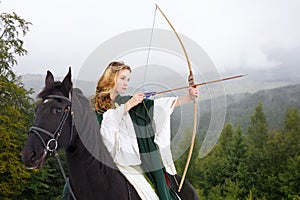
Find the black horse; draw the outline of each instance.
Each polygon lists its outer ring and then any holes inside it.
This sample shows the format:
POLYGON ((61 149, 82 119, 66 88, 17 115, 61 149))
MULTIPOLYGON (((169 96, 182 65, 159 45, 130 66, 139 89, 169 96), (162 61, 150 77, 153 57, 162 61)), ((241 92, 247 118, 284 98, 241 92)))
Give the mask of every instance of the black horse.
MULTIPOLYGON (((45 81, 45 87, 37 96, 42 100, 37 106, 35 110, 35 119, 34 124, 28 132, 28 137, 22 152, 22 158, 26 167, 30 169, 41 168, 51 153, 57 153, 57 149, 61 148, 65 149, 69 172, 69 180, 70 189, 74 196, 69 195, 69 199, 88 200, 100 199, 111 200, 120 200, 124 199, 135 200, 140 198, 134 188, 120 172, 115 165, 100 136, 99 131, 99 126, 94 113, 90 108, 88 99, 84 97, 80 90, 72 87, 71 74, 71 68, 65 77, 62 82, 54 80, 52 73, 48 71, 45 81)), ((199 199, 192 185, 186 181, 179 195, 183 199, 199 199)), ((169 175, 170 184, 176 191, 177 185, 175 179, 169 175)), ((180 182, 180 177, 176 176, 177 181, 180 182)))

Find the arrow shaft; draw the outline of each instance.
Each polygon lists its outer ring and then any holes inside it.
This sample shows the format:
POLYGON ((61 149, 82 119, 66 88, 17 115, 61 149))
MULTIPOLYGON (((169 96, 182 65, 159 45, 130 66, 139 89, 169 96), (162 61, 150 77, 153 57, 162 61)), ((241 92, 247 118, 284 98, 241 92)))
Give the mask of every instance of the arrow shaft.
MULTIPOLYGON (((234 79, 239 78, 246 76, 247 75, 236 75, 238 76, 233 76, 220 79, 210 81, 206 82, 202 82, 202 83, 195 84, 188 86, 180 87, 167 90, 156 92, 147 93, 150 95, 150 96, 154 94, 161 94, 174 91, 185 89, 191 87, 195 87, 209 84, 225 81, 234 79)), ((146 95, 147 97, 147 94, 146 95)))

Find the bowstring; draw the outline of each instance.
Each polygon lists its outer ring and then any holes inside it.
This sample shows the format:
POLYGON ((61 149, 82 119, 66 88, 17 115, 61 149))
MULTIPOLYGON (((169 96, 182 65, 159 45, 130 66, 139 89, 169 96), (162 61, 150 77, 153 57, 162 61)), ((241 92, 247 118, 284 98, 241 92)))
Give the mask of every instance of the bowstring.
POLYGON ((144 74, 143 83, 142 89, 144 93, 144 85, 146 80, 146 76, 148 68, 150 56, 151 47, 153 38, 154 28, 156 20, 157 11, 157 7, 155 7, 154 15, 153 17, 152 26, 151 30, 149 43, 148 48, 146 62, 144 74))
MULTIPOLYGON (((151 47, 153 38, 154 29, 156 20, 157 10, 157 6, 155 6, 154 14, 153 17, 152 26, 150 34, 150 38, 148 48, 146 62, 144 76, 143 80, 143 84, 142 89, 143 93, 145 92, 144 89, 144 87, 146 79, 146 75, 149 63, 151 47)), ((142 101, 143 103, 143 105, 147 113, 148 117, 150 117, 150 115, 149 111, 146 106, 144 101, 142 101)), ((150 119, 151 121, 154 119, 150 119)))

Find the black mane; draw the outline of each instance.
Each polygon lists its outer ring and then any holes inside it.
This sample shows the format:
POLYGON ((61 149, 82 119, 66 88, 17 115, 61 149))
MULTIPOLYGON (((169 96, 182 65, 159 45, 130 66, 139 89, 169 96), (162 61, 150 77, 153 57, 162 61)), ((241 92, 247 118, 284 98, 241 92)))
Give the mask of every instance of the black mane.
POLYGON ((60 81, 54 81, 50 88, 48 85, 48 87, 44 87, 42 91, 37 95, 37 98, 41 98, 42 99, 47 96, 51 94, 58 93, 58 91, 61 91, 61 93, 65 94, 69 92, 67 90, 66 92, 62 86, 62 82, 60 81))
POLYGON ((72 110, 74 114, 74 120, 75 128, 79 135, 79 138, 82 145, 77 151, 81 151, 86 150, 90 152, 89 160, 94 159, 94 162, 101 162, 110 167, 115 169, 117 168, 114 163, 112 159, 103 142, 99 132, 100 127, 97 121, 95 111, 90 107, 90 103, 88 99, 83 94, 80 89, 74 87, 72 98, 72 110))

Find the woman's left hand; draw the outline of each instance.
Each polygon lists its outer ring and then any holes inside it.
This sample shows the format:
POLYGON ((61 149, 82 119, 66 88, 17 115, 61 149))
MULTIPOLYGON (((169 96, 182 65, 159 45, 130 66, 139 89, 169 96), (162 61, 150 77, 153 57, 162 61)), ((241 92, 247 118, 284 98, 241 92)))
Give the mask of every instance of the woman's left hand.
POLYGON ((191 100, 197 99, 199 95, 199 93, 197 87, 189 87, 188 91, 189 93, 189 97, 190 95, 191 100))

